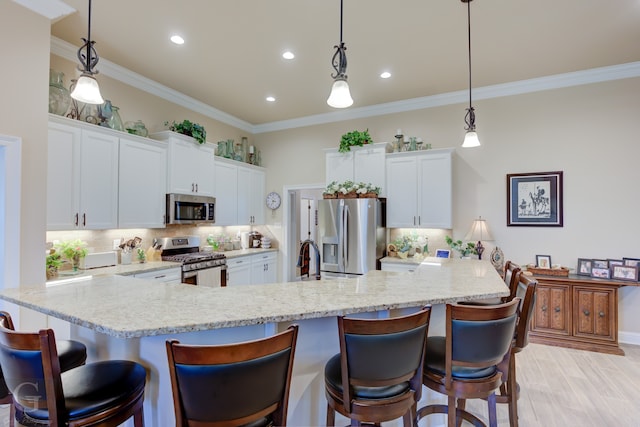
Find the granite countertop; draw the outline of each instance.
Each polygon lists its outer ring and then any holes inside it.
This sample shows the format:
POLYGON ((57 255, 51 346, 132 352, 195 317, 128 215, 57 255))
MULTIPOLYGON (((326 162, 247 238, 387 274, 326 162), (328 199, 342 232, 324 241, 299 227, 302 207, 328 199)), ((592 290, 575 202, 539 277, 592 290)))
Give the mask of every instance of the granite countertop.
POLYGON ((412 273, 372 271, 357 279, 340 279, 249 285, 221 288, 210 288, 179 284, 168 284, 116 275, 95 276, 56 286, 24 287, 0 290, 1 299, 116 337, 130 338, 277 322, 326 317, 361 312, 366 312, 503 296, 508 295, 508 289, 488 261, 447 259, 437 259, 433 262, 425 261, 412 273))

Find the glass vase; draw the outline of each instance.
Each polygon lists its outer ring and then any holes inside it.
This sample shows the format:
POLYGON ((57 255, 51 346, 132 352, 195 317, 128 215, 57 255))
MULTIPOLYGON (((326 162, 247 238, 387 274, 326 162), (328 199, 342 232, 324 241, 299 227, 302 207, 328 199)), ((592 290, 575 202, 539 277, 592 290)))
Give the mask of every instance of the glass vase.
POLYGON ((64 74, 65 73, 50 69, 49 100, 49 105, 48 112, 54 114, 64 116, 68 110, 71 100, 70 93, 68 89, 63 86, 64 74))
POLYGON ((116 130, 125 132, 124 131, 124 125, 122 121, 121 117, 119 113, 119 107, 115 106, 112 105, 112 115, 110 119, 109 119, 107 123, 109 128, 116 130))

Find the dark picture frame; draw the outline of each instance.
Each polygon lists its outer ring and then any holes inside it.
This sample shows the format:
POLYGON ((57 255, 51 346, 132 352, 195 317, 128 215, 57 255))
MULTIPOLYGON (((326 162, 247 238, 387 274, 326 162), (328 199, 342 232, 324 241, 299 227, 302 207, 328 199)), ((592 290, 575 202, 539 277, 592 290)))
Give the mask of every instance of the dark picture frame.
POLYGON ((550 269, 552 268, 551 257, 550 255, 536 255, 536 267, 541 268, 550 269))
POLYGON ((591 271, 591 276, 595 278, 609 279, 611 276, 611 271, 609 268, 605 268, 593 267, 591 271))
POLYGON ((563 226, 563 171, 558 171, 548 172, 526 173, 507 174, 507 226, 563 226))
POLYGON ((634 281, 638 281, 639 270, 638 266, 618 265, 613 265, 611 268, 611 278, 614 279, 619 280, 634 281))
POLYGON ((592 268, 609 268, 609 261, 604 259, 593 259, 592 262, 592 268))
POLYGON ((625 266, 636 266, 640 267, 640 259, 634 258, 630 258, 624 257, 623 260, 625 266))
POLYGON ((624 261, 621 259, 608 259, 609 266, 610 268, 614 266, 615 265, 624 265, 624 261))
POLYGON ((592 261, 591 259, 587 259, 579 258, 578 261, 577 269, 576 270, 576 274, 581 275, 591 276, 592 265, 592 261))

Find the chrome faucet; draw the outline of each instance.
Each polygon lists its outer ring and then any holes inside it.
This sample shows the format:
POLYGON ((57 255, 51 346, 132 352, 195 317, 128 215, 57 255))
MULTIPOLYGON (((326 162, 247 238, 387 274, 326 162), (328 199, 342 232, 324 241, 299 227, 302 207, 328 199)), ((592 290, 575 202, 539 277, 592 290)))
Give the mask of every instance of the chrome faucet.
POLYGON ((315 276, 316 280, 321 280, 320 267, 320 254, 319 249, 316 243, 312 239, 307 239, 301 243, 300 253, 298 258, 297 267, 302 267, 303 261, 303 253, 305 242, 312 246, 315 252, 315 257, 316 271, 315 276))

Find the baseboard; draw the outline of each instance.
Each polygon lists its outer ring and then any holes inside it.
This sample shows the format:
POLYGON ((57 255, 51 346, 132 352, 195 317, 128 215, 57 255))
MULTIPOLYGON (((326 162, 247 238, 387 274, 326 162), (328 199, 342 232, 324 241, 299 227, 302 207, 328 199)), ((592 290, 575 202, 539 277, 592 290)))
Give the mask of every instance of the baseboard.
POLYGON ((634 332, 627 332, 619 331, 618 334, 618 339, 619 343, 635 345, 640 345, 640 333, 634 332))

